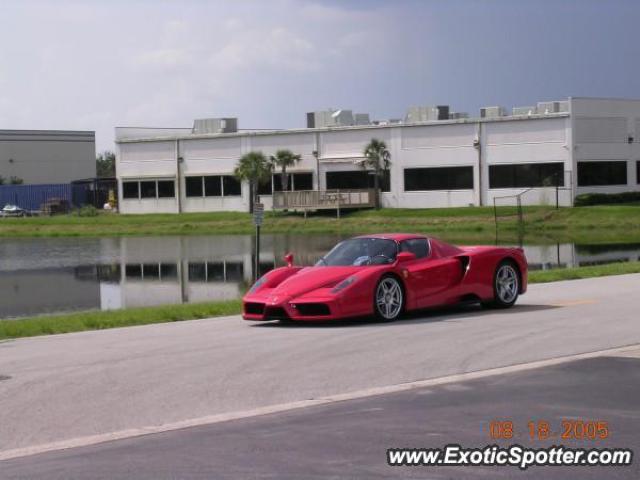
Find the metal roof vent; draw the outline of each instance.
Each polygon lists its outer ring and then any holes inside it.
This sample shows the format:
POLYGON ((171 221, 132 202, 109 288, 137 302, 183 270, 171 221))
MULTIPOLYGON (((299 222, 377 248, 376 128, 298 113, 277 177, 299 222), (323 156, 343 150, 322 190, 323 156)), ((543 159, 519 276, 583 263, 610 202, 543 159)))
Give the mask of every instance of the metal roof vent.
POLYGON ((193 134, 199 134, 234 133, 238 131, 237 118, 231 117, 225 118, 216 118, 198 119, 194 120, 194 123, 192 131, 193 134))

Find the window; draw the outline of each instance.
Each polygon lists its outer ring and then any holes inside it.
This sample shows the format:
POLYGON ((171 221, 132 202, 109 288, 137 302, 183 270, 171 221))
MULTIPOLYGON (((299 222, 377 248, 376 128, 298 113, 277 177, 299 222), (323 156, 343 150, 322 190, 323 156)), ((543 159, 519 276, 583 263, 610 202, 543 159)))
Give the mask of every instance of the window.
MULTIPOLYGON (((365 189, 374 187, 374 176, 373 172, 364 170, 353 170, 355 171, 326 172, 326 181, 327 189, 365 189)), ((390 171, 383 171, 380 181, 381 192, 390 192, 390 171)))
POLYGON ((141 198, 156 198, 156 181, 140 181, 140 193, 141 198))
POLYGON ((206 197, 217 196, 222 196, 221 177, 219 176, 204 176, 204 194, 206 197))
POLYGON ((228 176, 215 175, 211 176, 186 177, 185 181, 186 197, 219 197, 223 195, 224 188, 224 196, 237 196, 241 195, 241 184, 234 176, 228 176))
POLYGON ((404 191, 410 191, 456 190, 469 189, 473 189, 473 166, 464 166, 462 167, 443 167, 421 168, 409 168, 404 170, 404 191))
POLYGON ((150 198, 154 199, 159 198, 175 198, 175 180, 138 180, 136 181, 126 181, 122 183, 123 199, 146 199, 150 198))
POLYGON ((139 182, 135 181, 127 181, 122 183, 123 195, 123 199, 139 199, 139 182))
POLYGON ((175 198, 175 182, 172 180, 162 180, 157 182, 157 186, 158 198, 175 198))
POLYGON ((202 282, 206 281, 206 263, 202 262, 188 262, 188 280, 192 282, 202 282))
POLYGON ((313 173, 296 173, 292 176, 294 176, 293 189, 298 191, 301 190, 313 190, 313 173))
MULTIPOLYGON (((313 173, 288 173, 288 191, 297 190, 313 190, 313 173)), ((273 174, 273 191, 282 191, 282 174, 273 174)))
POLYGON ((142 278, 142 265, 140 264, 126 264, 125 267, 125 274, 126 278, 142 278))
POLYGON ((627 161, 595 161, 593 162, 578 162, 578 186, 624 185, 627 184, 627 161))
POLYGON ((552 163, 520 164, 489 165, 489 180, 490 188, 521 188, 555 186, 564 186, 564 162, 554 162, 552 163))
POLYGON ((416 258, 424 258, 428 256, 429 252, 429 245, 427 239, 421 238, 416 239, 403 240, 400 244, 400 251, 414 253, 416 256, 416 258))
POLYGON ((186 197, 203 197, 203 177, 185 177, 185 191, 186 197))
POLYGON ((223 176, 222 178, 223 182, 223 186, 224 196, 241 196, 241 185, 240 181, 233 176, 223 176))

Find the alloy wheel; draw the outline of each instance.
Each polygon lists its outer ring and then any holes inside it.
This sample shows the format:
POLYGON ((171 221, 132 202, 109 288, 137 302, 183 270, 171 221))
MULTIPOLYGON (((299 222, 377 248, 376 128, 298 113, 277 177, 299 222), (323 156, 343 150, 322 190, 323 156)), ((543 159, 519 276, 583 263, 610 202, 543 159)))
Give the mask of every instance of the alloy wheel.
POLYGON ((379 315, 386 320, 392 320, 396 318, 400 315, 403 305, 403 292, 398 280, 392 277, 386 277, 380 281, 376 290, 376 308, 379 315))
POLYGON ((496 276, 496 289, 497 295, 500 301, 505 304, 510 304, 515 301, 518 294, 518 274, 512 265, 508 264, 504 264, 499 267, 496 276))

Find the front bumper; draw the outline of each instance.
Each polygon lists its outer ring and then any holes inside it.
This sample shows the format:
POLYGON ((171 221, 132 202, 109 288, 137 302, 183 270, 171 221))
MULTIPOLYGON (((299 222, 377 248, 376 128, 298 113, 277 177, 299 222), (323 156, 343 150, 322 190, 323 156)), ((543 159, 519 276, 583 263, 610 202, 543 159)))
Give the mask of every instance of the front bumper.
POLYGON ((300 299, 274 299, 267 296, 255 295, 247 296, 243 299, 243 311, 242 315, 243 319, 253 321, 289 320, 302 321, 315 321, 330 320, 344 317, 338 301, 333 297, 312 297, 300 299))

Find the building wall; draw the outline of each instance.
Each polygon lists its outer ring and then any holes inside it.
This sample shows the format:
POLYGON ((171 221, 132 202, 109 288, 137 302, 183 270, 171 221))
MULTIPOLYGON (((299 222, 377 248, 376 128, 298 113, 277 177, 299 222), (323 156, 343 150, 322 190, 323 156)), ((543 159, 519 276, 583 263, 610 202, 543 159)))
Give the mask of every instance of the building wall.
POLYGON ((79 131, 54 131, 0 130, 0 175, 8 179, 13 176, 23 179, 25 184, 45 184, 68 183, 74 180, 96 177, 95 150, 95 132, 79 131))
POLYGON ((620 185, 592 186, 576 186, 576 194, 595 192, 602 193, 614 193, 640 190, 640 181, 637 177, 637 171, 636 162, 640 161, 640 100, 618 99, 573 98, 570 101, 574 133, 573 154, 576 170, 578 162, 607 161, 627 161, 627 183, 620 185))
MULTIPOLYGON (((118 144, 118 178, 181 178, 180 199, 121 201, 121 211, 125 213, 164 212, 183 211, 203 211, 218 210, 249 211, 248 185, 243 185, 242 196, 195 199, 185 198, 184 177, 191 175, 231 175, 240 155, 255 150, 271 155, 283 147, 302 155, 302 160, 290 172, 313 172, 313 188, 326 189, 326 173, 361 169, 364 146, 374 137, 385 141, 391 153, 391 190, 381 194, 382 206, 396 208, 456 207, 474 205, 515 204, 519 194, 523 204, 550 204, 571 205, 576 194, 588 192, 619 192, 639 189, 636 164, 640 159, 640 101, 587 99, 570 99, 570 113, 497 118, 493 119, 448 121, 434 123, 323 129, 299 131, 236 134, 213 137, 198 137, 130 143, 125 141, 118 144), (551 186, 492 188, 490 184, 490 167, 500 165, 539 165, 548 163, 561 164, 564 186, 558 189, 551 186), (405 191, 405 169, 425 167, 462 167, 473 168, 473 188, 443 190, 405 191), (577 166, 579 161, 623 160, 627 162, 627 184, 582 187, 577 185, 577 166)), ((271 195, 261 195, 261 201, 271 209, 271 195)))
POLYGON ((517 164, 536 164, 562 162, 564 166, 564 181, 565 187, 558 192, 560 205, 567 206, 572 205, 574 178, 570 144, 568 138, 571 124, 568 117, 561 118, 548 118, 524 120, 517 122, 489 122, 482 124, 481 143, 483 162, 483 180, 486 179, 483 189, 483 205, 494 205, 494 198, 498 205, 503 204, 507 205, 513 201, 512 196, 522 194, 522 204, 556 204, 556 189, 552 187, 544 187, 490 188, 489 182, 490 178, 489 170, 491 165, 517 164))

